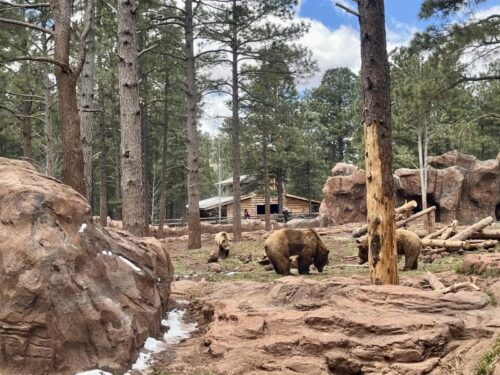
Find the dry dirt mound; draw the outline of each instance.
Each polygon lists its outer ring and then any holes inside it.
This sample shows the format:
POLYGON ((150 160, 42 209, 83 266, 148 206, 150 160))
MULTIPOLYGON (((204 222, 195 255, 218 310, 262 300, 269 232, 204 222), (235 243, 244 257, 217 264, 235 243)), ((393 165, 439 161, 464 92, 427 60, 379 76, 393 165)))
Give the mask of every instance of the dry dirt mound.
MULTIPOLYGON (((194 374, 198 371, 217 374, 459 374, 470 374, 479 357, 489 346, 500 329, 500 322, 494 318, 500 313, 500 309, 490 304, 490 298, 482 292, 463 291, 447 294, 405 286, 371 286, 365 284, 365 278, 336 278, 320 282, 299 277, 284 277, 272 283, 238 282, 218 284, 183 281, 173 283, 173 295, 192 296, 206 321, 206 325, 198 337, 189 339, 177 348, 175 359, 162 367, 167 374, 194 374)), ((417 286, 421 279, 407 282, 417 286)))
POLYGON ((70 374, 92 368, 99 368, 121 374, 136 359, 138 350, 148 337, 160 333, 160 322, 165 313, 173 271, 169 256, 164 247, 156 239, 140 239, 121 231, 105 230, 91 223, 90 208, 84 197, 60 182, 37 173, 28 163, 0 158, 0 371, 1 375, 20 374, 70 374))

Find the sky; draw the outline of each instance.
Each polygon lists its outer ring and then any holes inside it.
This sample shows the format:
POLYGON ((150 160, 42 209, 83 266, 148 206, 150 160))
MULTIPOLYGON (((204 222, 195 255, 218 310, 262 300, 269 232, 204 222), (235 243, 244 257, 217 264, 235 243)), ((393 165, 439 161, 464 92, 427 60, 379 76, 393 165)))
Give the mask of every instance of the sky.
MULTIPOLYGON (((318 61, 319 71, 305 82, 299 82, 299 90, 311 89, 318 86, 324 73, 328 68, 347 67, 357 74, 361 66, 360 55, 359 30, 357 18, 334 5, 336 1, 344 4, 355 10, 356 6, 353 0, 300 0, 296 16, 297 20, 310 22, 310 30, 299 42, 311 49, 313 56, 318 61)), ((423 0, 385 0, 385 9, 387 42, 388 52, 397 47, 407 45, 416 32, 425 30, 426 26, 434 21, 419 20, 418 15, 423 0)), ((229 97, 213 95, 205 98, 204 113, 200 121, 202 131, 215 134, 222 121, 222 117, 231 115, 226 104, 229 97)), ((482 16, 500 12, 500 0, 486 0, 478 6, 478 14, 482 16)), ((216 72, 218 76, 224 75, 224 72, 216 72)))

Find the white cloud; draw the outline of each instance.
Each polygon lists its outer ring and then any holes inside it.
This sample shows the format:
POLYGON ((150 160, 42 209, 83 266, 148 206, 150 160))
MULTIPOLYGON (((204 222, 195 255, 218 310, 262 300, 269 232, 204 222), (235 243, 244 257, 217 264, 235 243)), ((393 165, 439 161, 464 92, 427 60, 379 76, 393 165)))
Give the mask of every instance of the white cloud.
MULTIPOLYGON (((347 67, 358 75, 361 64, 360 57, 360 41, 358 29, 345 24, 332 29, 328 27, 320 21, 300 16, 300 8, 304 0, 299 2, 296 20, 310 22, 310 28, 307 34, 298 41, 312 51, 313 57, 317 60, 319 69, 309 80, 299 83, 299 90, 312 88, 318 86, 325 71, 332 68, 347 67)), ((225 104, 229 99, 228 95, 212 95, 205 98, 204 114, 200 120, 203 131, 215 133, 217 126, 222 120, 213 120, 218 116, 230 116, 230 111, 225 104)), ((391 18, 387 26, 387 46, 389 52, 398 46, 407 45, 418 28, 391 18)), ((230 77, 229 68, 225 66, 218 66, 210 72, 215 78, 230 77)))

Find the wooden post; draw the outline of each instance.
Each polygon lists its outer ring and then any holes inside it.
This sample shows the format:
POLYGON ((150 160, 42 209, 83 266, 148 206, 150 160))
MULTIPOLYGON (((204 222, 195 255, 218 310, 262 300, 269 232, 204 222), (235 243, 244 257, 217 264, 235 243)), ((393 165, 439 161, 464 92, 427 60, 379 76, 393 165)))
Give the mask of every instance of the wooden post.
POLYGON ((392 140, 390 120, 390 80, 386 41, 384 6, 384 0, 360 0, 358 4, 361 46, 361 77, 363 89, 363 114, 366 176, 367 195, 368 231, 370 278, 372 284, 398 284, 398 276, 395 231, 395 217, 394 186, 392 171, 392 140))

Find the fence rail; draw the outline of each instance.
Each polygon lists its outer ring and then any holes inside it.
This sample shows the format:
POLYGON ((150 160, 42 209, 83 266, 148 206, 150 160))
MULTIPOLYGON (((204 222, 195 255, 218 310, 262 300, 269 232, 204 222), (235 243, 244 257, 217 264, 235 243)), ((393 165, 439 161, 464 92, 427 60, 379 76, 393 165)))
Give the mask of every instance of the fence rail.
MULTIPOLYGON (((219 221, 219 217, 207 217, 203 218, 199 218, 202 223, 217 224, 232 224, 232 218, 222 217, 219 221)), ((165 220, 165 224, 171 227, 183 226, 187 225, 187 219, 183 218, 177 219, 169 219, 165 220)), ((301 214, 293 214, 289 215, 289 220, 294 219, 313 219, 318 217, 319 213, 301 214)), ((285 222, 284 221, 284 214, 271 214, 271 219, 281 223, 285 222)), ((265 221, 265 215, 253 215, 249 218, 251 219, 265 221)), ((153 224, 158 226, 158 221, 153 224)), ((243 221, 246 220, 242 218, 243 221)))

